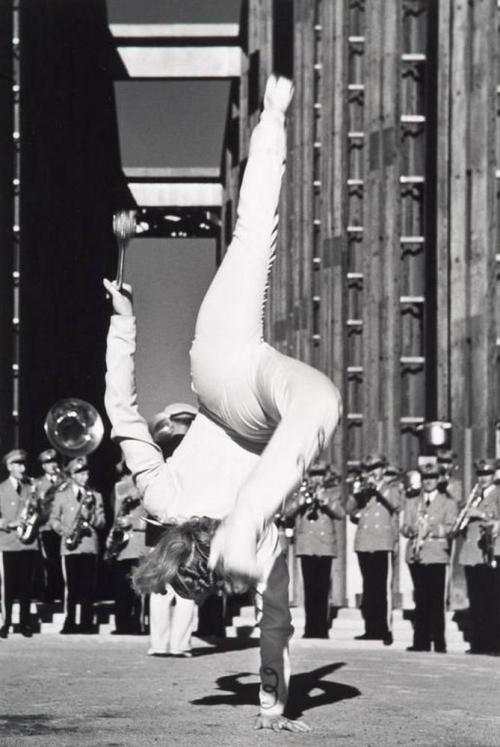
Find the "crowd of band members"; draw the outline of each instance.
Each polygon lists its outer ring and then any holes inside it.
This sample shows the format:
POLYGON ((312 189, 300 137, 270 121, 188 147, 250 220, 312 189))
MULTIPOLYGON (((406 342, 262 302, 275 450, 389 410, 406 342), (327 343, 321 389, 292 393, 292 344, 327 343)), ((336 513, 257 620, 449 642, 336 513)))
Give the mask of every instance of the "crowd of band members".
MULTIPOLYGON (((471 653, 499 655, 500 643, 500 493, 495 462, 486 458, 475 463, 476 481, 470 495, 464 498, 460 482, 453 476, 453 455, 444 449, 433 458, 423 459, 418 468, 419 480, 404 480, 378 453, 368 456, 350 483, 346 501, 339 474, 323 462, 315 462, 300 489, 287 500, 280 518, 281 525, 294 528, 295 555, 300 559, 304 585, 305 624, 304 637, 328 638, 332 559, 338 554, 336 524, 347 515, 357 526, 354 543, 362 579, 361 611, 365 628, 357 640, 380 640, 387 646, 392 644, 390 589, 394 556, 400 534, 407 539, 406 558, 414 589, 414 639, 410 651, 446 652, 445 625, 446 579, 452 553, 464 568, 469 605, 471 653)), ((64 600, 65 618, 61 633, 94 633, 94 604, 100 531, 106 526, 103 497, 91 487, 87 457, 71 458, 63 472, 55 449, 47 449, 37 456, 42 475, 34 480, 26 478, 26 452, 15 448, 2 458, 9 477, 0 484, 0 576, 2 611, 1 637, 6 638, 12 625, 12 604, 16 598, 20 605, 19 632, 28 637, 32 635, 30 607, 34 594, 33 581, 37 570, 43 573, 43 601, 64 600), (20 538, 18 528, 23 509, 35 499, 39 514, 37 535, 30 541, 20 538), (70 542, 77 518, 81 530, 77 543, 70 542), (77 603, 82 608, 78 626, 75 614, 77 603)), ((143 632, 144 601, 134 593, 129 579, 134 568, 155 540, 153 528, 145 520, 139 493, 122 462, 111 499, 114 520, 104 551, 111 558, 115 596, 115 634, 131 634, 143 632)), ((196 617, 194 603, 167 592, 150 598, 150 655, 189 655, 191 635, 196 617)), ((211 601, 207 634, 224 635, 221 600, 211 601)), ((168 451, 177 445, 193 416, 179 418, 179 438, 169 441, 168 451)))

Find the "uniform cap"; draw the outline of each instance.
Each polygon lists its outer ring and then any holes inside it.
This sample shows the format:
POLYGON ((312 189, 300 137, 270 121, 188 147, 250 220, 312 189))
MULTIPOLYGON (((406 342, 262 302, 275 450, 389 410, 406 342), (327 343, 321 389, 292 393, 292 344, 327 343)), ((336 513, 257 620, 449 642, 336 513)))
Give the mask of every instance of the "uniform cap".
POLYGON ((423 479, 430 478, 435 478, 439 477, 439 470, 437 464, 430 462, 423 463, 419 467, 419 471, 423 479))
POLYGON ((491 459, 481 459, 476 461, 474 465, 477 475, 485 475, 494 474, 496 470, 495 465, 495 461, 491 459))
POLYGON ((88 459, 84 456, 79 456, 81 457, 76 457, 72 459, 68 462, 67 468, 68 472, 72 475, 78 472, 80 472, 88 469, 88 459))
POLYGON ((57 452, 53 449, 46 449, 39 454, 37 458, 40 464, 57 461, 57 452))
POLYGON ((309 475, 325 475, 327 471, 327 465, 325 461, 321 460, 315 460, 310 466, 308 470, 309 475))
POLYGON ((362 462, 362 466, 365 471, 370 471, 381 467, 385 467, 387 463, 386 457, 380 454, 371 454, 366 457, 362 462))
POLYGON ((5 454, 2 460, 5 466, 7 466, 12 463, 16 462, 25 463, 27 459, 27 451, 20 449, 13 449, 5 454))
POLYGON ((450 450, 446 449, 440 449, 437 454, 437 459, 438 463, 443 464, 449 464, 453 463, 456 458, 456 454, 450 450))

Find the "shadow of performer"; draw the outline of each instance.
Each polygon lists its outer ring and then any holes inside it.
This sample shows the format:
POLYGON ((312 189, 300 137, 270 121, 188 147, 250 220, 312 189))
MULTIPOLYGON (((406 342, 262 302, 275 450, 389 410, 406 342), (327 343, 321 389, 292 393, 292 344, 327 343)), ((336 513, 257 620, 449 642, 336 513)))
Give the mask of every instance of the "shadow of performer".
MULTIPOLYGON (((324 679, 329 674, 342 667, 345 663, 333 663, 308 672, 292 675, 290 685, 290 695, 286 709, 286 715, 290 718, 299 718, 305 711, 347 699, 359 696, 361 693, 357 688, 324 679), (323 691, 316 695, 311 694, 315 689, 323 691)), ((217 688, 225 693, 207 696, 191 701, 192 705, 228 705, 232 706, 245 705, 255 705, 258 700, 258 694, 259 686, 258 682, 245 683, 241 681, 247 677, 254 677, 256 673, 246 672, 223 676, 216 680, 217 688)))

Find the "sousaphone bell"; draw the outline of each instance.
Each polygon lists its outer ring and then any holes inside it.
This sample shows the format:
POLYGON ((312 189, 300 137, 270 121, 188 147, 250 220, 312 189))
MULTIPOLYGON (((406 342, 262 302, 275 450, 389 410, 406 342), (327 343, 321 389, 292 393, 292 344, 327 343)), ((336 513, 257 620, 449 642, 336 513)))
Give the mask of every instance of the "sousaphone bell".
POLYGON ((59 452, 70 458, 87 455, 96 450, 101 442, 104 434, 104 425, 102 419, 94 406, 83 400, 76 398, 68 398, 60 401, 51 407, 45 419, 44 430, 51 445, 59 452))

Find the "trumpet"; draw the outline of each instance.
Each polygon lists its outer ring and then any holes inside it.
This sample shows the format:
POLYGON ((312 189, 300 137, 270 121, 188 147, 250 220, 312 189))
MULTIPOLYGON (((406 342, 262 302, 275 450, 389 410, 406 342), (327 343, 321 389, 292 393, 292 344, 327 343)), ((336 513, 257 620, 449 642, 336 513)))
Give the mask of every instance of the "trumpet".
POLYGON ((460 534, 466 530, 470 520, 468 513, 471 508, 477 508, 483 499, 483 491, 478 484, 473 489, 465 505, 459 513, 451 530, 451 537, 455 538, 460 534))
POLYGON ((120 552, 126 545, 129 541, 132 534, 132 530, 128 530, 122 527, 119 520, 130 514, 130 512, 140 504, 140 497, 131 495, 123 498, 120 508, 106 542, 106 549, 104 555, 104 560, 108 561, 115 560, 120 552))
POLYGON ((36 491, 36 486, 35 482, 32 478, 28 478, 28 482, 30 491, 29 495, 19 516, 19 521, 16 529, 16 533, 20 541, 24 544, 30 544, 36 539, 38 528, 40 521, 40 503, 36 491))
POLYGON ((71 551, 75 549, 80 543, 84 535, 90 532, 90 524, 88 518, 83 516, 83 511, 84 507, 89 512, 95 505, 95 498, 93 492, 90 490, 86 490, 85 495, 82 499, 74 519, 70 534, 63 540, 67 549, 71 551))

